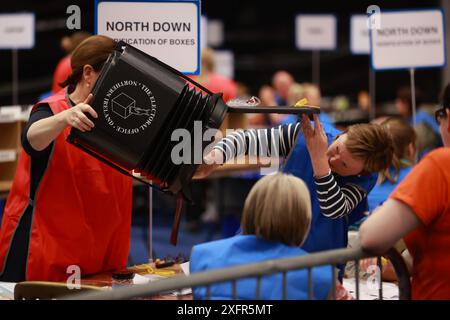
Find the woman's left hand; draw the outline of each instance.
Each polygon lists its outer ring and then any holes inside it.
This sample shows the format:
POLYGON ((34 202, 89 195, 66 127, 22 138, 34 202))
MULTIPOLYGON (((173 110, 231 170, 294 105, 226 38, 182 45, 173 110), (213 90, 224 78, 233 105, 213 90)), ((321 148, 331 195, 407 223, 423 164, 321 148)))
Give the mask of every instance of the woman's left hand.
POLYGON ((330 169, 328 162, 328 159, 326 154, 328 149, 328 140, 322 125, 316 114, 313 115, 314 123, 314 129, 310 120, 306 115, 302 115, 302 127, 308 152, 309 152, 315 176, 320 177, 327 175, 329 173, 330 169))

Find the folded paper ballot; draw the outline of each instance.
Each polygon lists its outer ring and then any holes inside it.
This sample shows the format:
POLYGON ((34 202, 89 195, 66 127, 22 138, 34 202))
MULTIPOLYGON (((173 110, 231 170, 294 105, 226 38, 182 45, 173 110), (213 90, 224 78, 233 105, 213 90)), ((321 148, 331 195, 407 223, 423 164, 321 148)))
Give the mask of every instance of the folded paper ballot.
MULTIPOLYGON (((91 105, 97 112, 99 118, 93 119, 88 115, 96 126, 90 132, 82 132, 73 128, 68 138, 69 142, 125 174, 129 175, 163 191, 177 195, 177 212, 173 232, 178 227, 182 199, 190 199, 190 191, 188 186, 199 164, 195 157, 202 159, 202 154, 196 156, 195 140, 190 138, 190 161, 176 163, 171 159, 172 151, 179 141, 172 141, 172 134, 178 129, 193 135, 194 129, 199 128, 202 134, 209 129, 218 129, 222 123, 227 112, 301 113, 311 114, 320 112, 319 108, 307 107, 282 107, 228 106, 222 99, 222 94, 213 93, 171 67, 133 47, 123 42, 119 42, 116 50, 108 59, 103 67, 93 90, 93 98, 91 105)), ((201 153, 212 141, 201 141, 201 153)), ((176 233, 172 232, 172 243, 176 242, 176 233)))

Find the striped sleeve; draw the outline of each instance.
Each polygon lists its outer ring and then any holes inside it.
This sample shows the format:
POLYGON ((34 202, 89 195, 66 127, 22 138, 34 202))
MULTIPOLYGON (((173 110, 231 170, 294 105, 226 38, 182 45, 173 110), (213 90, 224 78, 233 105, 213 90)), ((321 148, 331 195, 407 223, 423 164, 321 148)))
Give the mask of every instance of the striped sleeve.
POLYGON ((355 184, 347 184, 340 188, 331 172, 327 175, 319 178, 315 178, 316 189, 320 207, 323 215, 329 218, 334 219, 340 218, 347 215, 366 197, 367 193, 360 187, 355 184))
POLYGON ((225 161, 228 161, 240 155, 247 155, 269 157, 271 156, 286 157, 294 145, 295 139, 301 129, 301 124, 299 122, 291 124, 283 125, 271 128, 259 129, 237 130, 223 138, 214 148, 221 151, 223 153, 225 161))

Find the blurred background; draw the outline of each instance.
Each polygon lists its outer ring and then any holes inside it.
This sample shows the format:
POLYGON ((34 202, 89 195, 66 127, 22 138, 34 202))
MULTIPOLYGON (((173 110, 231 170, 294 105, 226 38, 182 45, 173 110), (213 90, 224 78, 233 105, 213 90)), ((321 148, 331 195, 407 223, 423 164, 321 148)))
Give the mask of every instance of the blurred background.
MULTIPOLYGON (((289 86, 295 82, 298 86, 292 86, 294 96, 306 96, 334 116, 334 124, 340 121, 340 127, 357 122, 368 122, 370 55, 353 55, 350 50, 350 16, 354 14, 365 14, 368 6, 375 4, 383 9, 402 9, 443 7, 446 21, 450 21, 450 1, 440 0, 330 1, 323 0, 307 1, 280 0, 272 2, 253 0, 229 0, 225 1, 203 0, 201 4, 201 13, 212 23, 219 23, 223 31, 221 40, 209 45, 217 52, 226 50, 232 53, 234 62, 231 74, 233 91, 226 99, 259 96, 262 100, 267 93, 270 100, 262 102, 270 104, 276 90, 273 76, 282 69, 290 74, 289 86), (309 86, 312 81, 312 51, 299 51, 295 44, 295 16, 302 13, 323 13, 336 15, 337 21, 337 47, 334 51, 320 51, 320 87, 309 86), (364 112, 353 115, 352 110, 364 112)), ((232 235, 237 231, 244 198, 260 175, 239 173, 224 175, 213 179, 193 182, 194 204, 186 204, 177 248, 169 244, 170 229, 175 208, 175 198, 154 191, 151 201, 147 186, 136 185, 134 189, 132 243, 129 265, 146 262, 149 256, 149 202, 153 208, 153 257, 180 256, 187 259, 193 244, 232 235)), ((2 1, 0 13, 34 12, 36 20, 36 36, 34 49, 18 51, 19 81, 18 105, 30 105, 36 103, 42 95, 51 91, 53 75, 57 64, 69 52, 64 50, 63 38, 75 34, 66 27, 67 7, 76 3, 81 9, 81 31, 94 33, 94 0, 73 1, 65 0, 30 1, 2 1)), ((399 115, 399 103, 410 104, 410 93, 407 89, 410 83, 410 76, 408 70, 376 72, 375 76, 376 90, 376 109, 399 115)), ((450 70, 448 63, 444 68, 418 69, 415 74, 418 108, 422 104, 427 105, 431 115, 444 85, 450 81, 450 70)), ((0 106, 13 105, 12 88, 12 51, 0 49, 0 106)), ((281 123, 278 118, 264 119, 255 117, 244 120, 228 119, 230 127, 263 127, 281 123)), ((439 134, 426 127, 429 133, 428 150, 440 145, 439 134)), ((0 171, 8 181, 12 180, 14 169, 12 163, 3 165, 0 171)), ((6 188, 0 191, 0 217, 7 192, 6 188)), ((216 88, 209 87, 213 91, 223 91, 227 85, 222 81, 216 88)), ((201 83, 206 78, 201 75, 196 80, 201 83)), ((216 61, 215 69, 219 72, 221 65, 216 61)), ((204 58, 213 58, 205 53, 204 58)), ((284 98, 283 103, 291 103, 284 98)), ((447 31, 447 44, 450 39, 447 31)))
MULTIPOLYGON (((219 20, 223 23, 224 39, 223 43, 214 49, 226 49, 234 52, 234 79, 248 86, 251 94, 256 95, 263 84, 269 84, 275 71, 282 69, 288 70, 298 82, 311 82, 311 53, 307 51, 300 51, 295 48, 295 15, 302 13, 331 13, 337 16, 338 39, 336 51, 321 51, 320 60, 321 75, 320 82, 323 97, 346 94, 352 101, 356 101, 358 91, 368 89, 368 77, 369 55, 352 55, 350 51, 349 34, 349 19, 352 14, 365 14, 367 6, 377 4, 382 9, 416 8, 438 6, 449 6, 448 1, 419 0, 371 1, 328 1, 324 0, 308 1, 298 1, 280 0, 268 3, 255 0, 238 1, 230 0, 223 2, 204 0, 201 4, 202 14, 210 20, 219 20)), ((60 45, 61 38, 70 33, 65 24, 67 18, 66 9, 70 4, 77 4, 81 9, 82 31, 94 32, 94 4, 92 0, 74 1, 70 0, 20 1, 3 1, 0 11, 4 13, 26 11, 36 13, 36 47, 31 50, 19 50, 20 104, 33 104, 39 95, 50 88, 54 69, 57 63, 65 54, 60 45)), ((377 72, 376 77, 376 97, 378 102, 393 100, 400 85, 409 83, 409 75, 407 71, 394 71, 390 72, 377 72)), ((442 88, 443 73, 449 73, 447 65, 446 70, 438 69, 420 70, 416 71, 416 83, 426 95, 425 100, 435 101, 442 88)), ((11 104, 11 51, 0 50, 0 105, 11 104)))

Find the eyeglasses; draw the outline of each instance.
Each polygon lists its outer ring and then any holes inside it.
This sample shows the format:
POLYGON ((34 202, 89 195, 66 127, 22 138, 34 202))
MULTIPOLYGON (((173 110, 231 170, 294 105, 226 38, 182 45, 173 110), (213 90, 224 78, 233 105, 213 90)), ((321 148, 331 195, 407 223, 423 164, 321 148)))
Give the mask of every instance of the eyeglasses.
POLYGON ((446 116, 446 109, 447 108, 443 107, 439 109, 435 112, 435 119, 437 124, 440 125, 440 120, 446 118, 447 114, 446 116))

